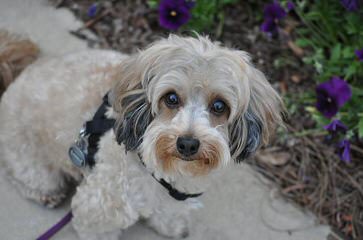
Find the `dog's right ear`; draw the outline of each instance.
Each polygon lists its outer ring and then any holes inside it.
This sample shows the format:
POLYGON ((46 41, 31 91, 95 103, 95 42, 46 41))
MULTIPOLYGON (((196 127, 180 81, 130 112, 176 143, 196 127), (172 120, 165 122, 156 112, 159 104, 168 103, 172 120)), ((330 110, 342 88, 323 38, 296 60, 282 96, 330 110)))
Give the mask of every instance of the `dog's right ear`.
POLYGON ((147 127, 152 120, 151 106, 148 101, 144 87, 142 84, 143 79, 147 73, 147 69, 138 62, 138 55, 130 57, 122 62, 116 74, 118 81, 109 94, 109 98, 114 110, 118 116, 114 128, 117 141, 119 144, 124 143, 126 151, 132 150, 136 150, 142 141, 142 138, 147 127))
POLYGON ((248 81, 249 91, 249 98, 246 111, 239 116, 237 116, 233 123, 229 126, 230 138, 230 144, 232 159, 233 157, 238 164, 240 162, 256 151, 259 147, 267 144, 278 126, 283 126, 283 122, 282 118, 284 114, 284 107, 281 98, 268 81, 263 73, 257 69, 251 64, 249 56, 244 51, 235 51, 238 60, 241 64, 242 72, 244 73, 245 81, 248 81))

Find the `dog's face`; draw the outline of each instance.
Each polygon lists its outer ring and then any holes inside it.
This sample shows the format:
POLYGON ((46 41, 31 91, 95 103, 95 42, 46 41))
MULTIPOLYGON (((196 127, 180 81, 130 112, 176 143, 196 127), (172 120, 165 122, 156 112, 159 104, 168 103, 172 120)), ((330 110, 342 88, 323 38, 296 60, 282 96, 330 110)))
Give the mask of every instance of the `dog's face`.
POLYGON ((141 155, 147 167, 170 175, 177 174, 189 176, 199 176, 208 174, 211 170, 227 165, 233 158, 237 163, 255 151, 259 146, 267 141, 276 124, 280 124, 280 99, 263 75, 249 63, 249 58, 246 53, 221 47, 206 38, 184 38, 172 36, 158 42, 122 63, 119 74, 121 78, 113 90, 111 96, 114 109, 120 114, 115 129, 118 142, 123 143, 127 150, 137 150, 141 155))

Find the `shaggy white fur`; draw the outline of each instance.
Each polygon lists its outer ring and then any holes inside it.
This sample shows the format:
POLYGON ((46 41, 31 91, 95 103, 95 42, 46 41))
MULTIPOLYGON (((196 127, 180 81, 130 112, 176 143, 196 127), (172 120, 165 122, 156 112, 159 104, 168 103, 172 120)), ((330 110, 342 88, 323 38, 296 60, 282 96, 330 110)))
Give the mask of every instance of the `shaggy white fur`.
POLYGON ((26 69, 4 94, 0 106, 0 144, 1 160, 11 180, 24 196, 51 207, 60 203, 66 195, 67 184, 70 179, 80 183, 72 200, 73 225, 82 239, 118 239, 122 231, 142 218, 159 233, 171 237, 182 237, 188 235, 188 212, 201 205, 195 198, 177 202, 152 176, 165 179, 175 188, 186 193, 205 191, 215 174, 233 161, 239 162, 267 141, 276 124, 281 124, 280 110, 281 100, 262 74, 252 66, 246 53, 222 47, 206 38, 184 38, 172 36, 157 42, 134 56, 126 56, 110 51, 90 51, 68 55, 62 58, 40 61, 26 69), (83 123, 91 118, 102 100, 103 95, 111 89, 112 108, 107 114, 117 119, 116 127, 101 138, 94 168, 77 169, 68 158, 68 148, 76 138, 83 123), (183 136, 194 137, 199 143, 195 154, 186 156, 178 149, 177 139, 183 136), (177 104, 169 105, 167 98, 171 94, 178 99, 177 104), (223 111, 216 111, 214 105, 223 102, 223 111), (137 154, 142 156, 143 164, 137 154))

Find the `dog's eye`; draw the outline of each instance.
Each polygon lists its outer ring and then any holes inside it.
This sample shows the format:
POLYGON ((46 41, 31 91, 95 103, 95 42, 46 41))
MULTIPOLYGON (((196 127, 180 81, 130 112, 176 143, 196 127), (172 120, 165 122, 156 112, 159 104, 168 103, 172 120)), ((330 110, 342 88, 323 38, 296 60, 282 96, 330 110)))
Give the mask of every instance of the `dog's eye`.
POLYGON ((221 100, 216 100, 212 103, 211 110, 212 112, 217 115, 220 115, 224 113, 227 107, 226 106, 225 102, 224 102, 221 100))
POLYGON ((180 103, 178 95, 174 92, 173 92, 166 94, 164 100, 165 98, 165 103, 168 107, 173 108, 177 107, 179 104, 180 103))

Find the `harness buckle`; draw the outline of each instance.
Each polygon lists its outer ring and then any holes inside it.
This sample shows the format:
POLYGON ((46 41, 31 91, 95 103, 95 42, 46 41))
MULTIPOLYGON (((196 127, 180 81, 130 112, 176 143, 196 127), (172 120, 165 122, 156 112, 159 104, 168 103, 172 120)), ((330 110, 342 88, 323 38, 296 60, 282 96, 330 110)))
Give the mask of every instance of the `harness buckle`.
POLYGON ((73 164, 81 168, 86 166, 88 151, 88 143, 87 136, 86 127, 84 124, 79 133, 78 138, 71 146, 69 149, 69 156, 73 164))

